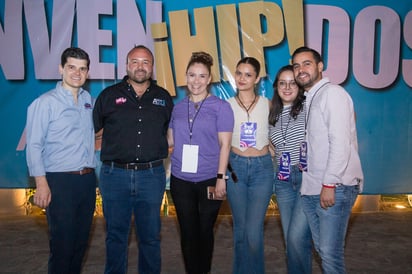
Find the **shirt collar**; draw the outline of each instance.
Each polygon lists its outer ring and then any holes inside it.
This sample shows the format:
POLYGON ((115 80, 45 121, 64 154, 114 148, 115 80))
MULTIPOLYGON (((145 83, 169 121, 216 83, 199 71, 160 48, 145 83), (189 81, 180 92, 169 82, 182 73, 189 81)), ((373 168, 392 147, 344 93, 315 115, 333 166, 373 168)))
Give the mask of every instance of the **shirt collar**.
MULTIPOLYGON (((56 89, 60 92, 64 94, 66 96, 70 96, 68 95, 72 96, 72 95, 71 91, 68 90, 63 87, 62 82, 63 81, 58 81, 56 85, 56 89)), ((85 90, 81 87, 80 86, 78 93, 78 95, 81 95, 85 90)))
MULTIPOLYGON (((128 82, 127 79, 128 81, 129 77, 127 75, 123 77, 122 81, 124 85, 128 88, 131 86, 128 82)), ((150 83, 148 87, 145 92, 146 93, 150 92, 151 88, 153 84, 153 81, 150 77, 149 81, 150 83)))
POLYGON ((328 82, 329 82, 329 79, 326 77, 324 77, 313 86, 307 91, 304 92, 306 98, 310 98, 310 97, 314 96, 315 92, 323 85, 328 82))

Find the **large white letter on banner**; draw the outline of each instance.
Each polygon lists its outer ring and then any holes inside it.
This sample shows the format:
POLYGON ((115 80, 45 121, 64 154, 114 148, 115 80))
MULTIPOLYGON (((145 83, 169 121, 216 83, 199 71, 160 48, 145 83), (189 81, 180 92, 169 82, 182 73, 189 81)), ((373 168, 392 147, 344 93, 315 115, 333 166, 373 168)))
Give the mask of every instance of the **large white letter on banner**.
POLYGON ((333 6, 310 5, 306 5, 306 41, 308 46, 317 50, 325 59, 325 69, 324 74, 329 77, 332 82, 339 84, 346 81, 349 64, 350 27, 350 23, 348 15, 343 9, 333 6), (325 27, 325 21, 327 21, 328 28, 325 27), (323 48, 321 47, 327 44, 327 48, 323 48), (327 38, 327 43, 323 40, 327 38))
POLYGON ((361 10, 355 20, 354 32, 353 55, 353 69, 354 75, 360 84, 369 88, 379 89, 387 87, 393 83, 396 79, 398 74, 400 51, 400 38, 401 32, 399 16, 393 10, 383 6, 371 6, 361 10), (376 35, 379 31, 380 36, 376 35))
POLYGON ((2 51, 0 55, 0 65, 2 68, 6 79, 15 80, 24 79, 25 73, 24 65, 23 42, 22 13, 22 0, 7 0, 5 4, 4 15, 4 24, 3 31, 0 30, 0 47, 2 51))
MULTIPOLYGON (((156 23, 162 23, 162 1, 146 1, 146 20, 144 24, 135 0, 117 0, 117 50, 118 48, 117 57, 117 63, 118 65, 117 76, 120 80, 126 73, 126 54, 136 45, 142 44, 149 48, 154 53, 154 44, 151 32, 151 24, 156 23)), ((136 2, 142 2, 141 0, 136 2)))
MULTIPOLYGON (((406 43, 411 50, 412 48, 412 11, 409 11, 404 20, 404 36, 403 34, 406 43)), ((404 80, 407 84, 408 86, 412 87, 412 60, 408 59, 410 60, 403 60, 402 65, 402 72, 404 80)))
POLYGON ((99 29, 99 14, 112 14, 112 0, 77 0, 77 19, 78 41, 78 46, 88 52, 91 61, 89 77, 91 79, 114 79, 114 64, 110 63, 100 63, 100 45, 108 46, 112 46, 112 30, 103 30, 99 29))
POLYGON ((75 0, 53 0, 53 7, 51 33, 49 38, 45 9, 45 1, 24 0, 24 10, 26 17, 27 27, 32 48, 35 70, 36 79, 60 79, 58 68, 60 61, 61 54, 66 48, 71 46, 73 31, 73 27, 75 0))

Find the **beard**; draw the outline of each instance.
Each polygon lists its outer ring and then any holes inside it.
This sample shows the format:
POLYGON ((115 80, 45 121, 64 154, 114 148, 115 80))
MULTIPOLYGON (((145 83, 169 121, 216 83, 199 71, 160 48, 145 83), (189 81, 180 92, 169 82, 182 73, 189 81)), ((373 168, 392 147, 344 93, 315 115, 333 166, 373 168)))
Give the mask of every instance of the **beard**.
POLYGON ((142 84, 149 80, 151 77, 152 73, 145 70, 141 70, 129 71, 128 69, 127 73, 129 77, 129 79, 139 84, 142 84))
POLYGON ((314 75, 311 75, 307 73, 299 73, 295 80, 298 84, 301 87, 306 90, 310 89, 315 83, 315 80, 318 79, 318 74, 314 75), (307 76, 303 79, 299 78, 303 75, 307 76))

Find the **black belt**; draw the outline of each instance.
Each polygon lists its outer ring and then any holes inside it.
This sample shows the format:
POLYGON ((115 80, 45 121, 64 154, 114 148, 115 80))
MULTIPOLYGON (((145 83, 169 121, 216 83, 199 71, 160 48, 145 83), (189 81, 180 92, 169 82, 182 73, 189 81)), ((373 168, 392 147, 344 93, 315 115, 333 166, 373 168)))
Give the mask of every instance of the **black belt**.
POLYGON ((113 165, 114 167, 131 170, 144 170, 159 166, 163 164, 163 160, 157 160, 153 161, 144 163, 135 162, 129 163, 120 163, 112 161, 104 161, 104 164, 109 165, 113 165))
POLYGON ((76 171, 68 171, 64 173, 79 175, 83 175, 88 174, 93 172, 95 170, 92 168, 83 168, 82 170, 76 171))

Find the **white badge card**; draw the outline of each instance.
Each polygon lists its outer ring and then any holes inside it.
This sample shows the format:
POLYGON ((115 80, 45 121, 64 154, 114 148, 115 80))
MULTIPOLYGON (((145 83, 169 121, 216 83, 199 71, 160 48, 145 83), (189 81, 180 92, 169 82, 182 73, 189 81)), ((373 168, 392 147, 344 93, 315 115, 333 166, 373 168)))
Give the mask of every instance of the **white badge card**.
POLYGON ((185 144, 183 145, 182 160, 182 166, 181 170, 182 172, 193 173, 197 173, 198 163, 198 158, 199 146, 197 145, 193 145, 185 144))

